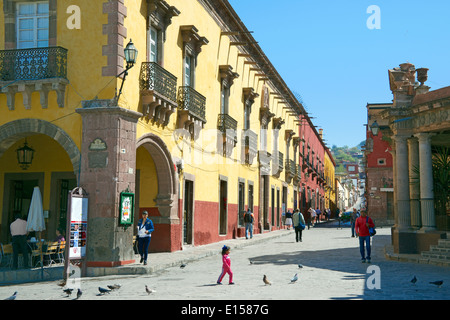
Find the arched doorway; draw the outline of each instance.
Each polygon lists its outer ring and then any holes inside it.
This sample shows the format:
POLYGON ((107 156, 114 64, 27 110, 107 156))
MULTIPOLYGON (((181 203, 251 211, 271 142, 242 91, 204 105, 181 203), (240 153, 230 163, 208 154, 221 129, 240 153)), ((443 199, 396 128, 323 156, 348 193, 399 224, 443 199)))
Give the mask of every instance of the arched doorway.
POLYGON ((77 185, 77 178, 76 173, 78 172, 80 155, 78 147, 64 130, 47 121, 36 119, 22 119, 10 122, 0 127, 0 174, 1 178, 0 185, 2 192, 0 200, 1 220, 0 241, 8 242, 10 238, 9 226, 13 219, 15 213, 19 213, 26 219, 33 189, 37 185, 42 193, 46 229, 42 235, 47 239, 53 240, 57 228, 66 229, 67 199, 68 191, 77 185), (22 169, 17 162, 16 149, 23 146, 25 139, 29 145, 36 149, 32 164, 27 170, 22 169))
POLYGON ((136 223, 141 216, 141 212, 145 210, 149 212, 149 217, 155 226, 155 231, 152 236, 150 247, 150 251, 159 252, 175 251, 181 249, 181 227, 178 209, 179 207, 178 187, 179 181, 172 158, 164 141, 156 135, 149 133, 138 139, 136 145, 136 207, 138 210, 135 216, 136 223))

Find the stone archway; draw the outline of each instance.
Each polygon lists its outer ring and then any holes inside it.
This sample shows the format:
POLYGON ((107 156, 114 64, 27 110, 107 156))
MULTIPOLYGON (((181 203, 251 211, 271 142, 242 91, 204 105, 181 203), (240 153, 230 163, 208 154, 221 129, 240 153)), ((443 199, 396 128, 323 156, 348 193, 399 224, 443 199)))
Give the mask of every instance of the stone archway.
POLYGON ((39 119, 30 119, 23 119, 12 121, 0 126, 0 157, 2 157, 3 153, 11 147, 18 140, 27 136, 35 134, 45 134, 59 143, 67 153, 73 166, 74 173, 78 177, 80 166, 80 150, 70 136, 61 128, 47 121, 39 119))
POLYGON ((178 190, 178 179, 172 159, 171 155, 166 145, 162 139, 156 135, 149 132, 137 140, 136 145, 136 150, 141 146, 147 150, 153 159, 156 169, 158 189, 157 197, 154 200, 161 215, 161 221, 158 223, 170 224, 175 223, 179 223, 177 198, 178 190))

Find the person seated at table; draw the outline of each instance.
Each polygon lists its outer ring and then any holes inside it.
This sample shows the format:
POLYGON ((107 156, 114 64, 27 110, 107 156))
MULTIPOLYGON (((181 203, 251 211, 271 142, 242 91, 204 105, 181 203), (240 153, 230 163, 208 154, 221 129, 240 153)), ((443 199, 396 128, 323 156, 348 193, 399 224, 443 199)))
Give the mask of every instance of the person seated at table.
POLYGON ((60 228, 59 227, 56 231, 56 237, 54 241, 55 242, 61 243, 61 241, 65 241, 65 239, 63 235, 62 234, 62 229, 60 228))

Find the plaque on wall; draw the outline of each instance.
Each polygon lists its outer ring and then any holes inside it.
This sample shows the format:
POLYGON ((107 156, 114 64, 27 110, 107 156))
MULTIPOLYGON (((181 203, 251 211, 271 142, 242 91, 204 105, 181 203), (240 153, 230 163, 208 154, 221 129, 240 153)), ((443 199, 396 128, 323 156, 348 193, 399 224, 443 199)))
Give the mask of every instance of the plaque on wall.
POLYGON ((105 141, 104 141, 100 138, 96 138, 94 141, 93 140, 89 146, 89 150, 92 151, 102 151, 107 149, 107 146, 105 141))
POLYGON ((89 168, 105 168, 107 167, 108 159, 108 152, 89 152, 88 155, 89 168))

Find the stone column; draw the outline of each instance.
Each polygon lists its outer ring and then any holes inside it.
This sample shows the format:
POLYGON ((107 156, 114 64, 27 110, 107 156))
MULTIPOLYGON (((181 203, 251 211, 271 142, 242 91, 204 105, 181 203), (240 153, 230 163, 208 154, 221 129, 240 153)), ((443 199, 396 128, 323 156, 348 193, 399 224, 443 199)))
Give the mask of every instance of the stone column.
POLYGON ((408 153, 409 167, 409 182, 410 200, 411 218, 411 222, 412 228, 416 230, 421 227, 420 204, 420 198, 419 159, 419 152, 418 139, 413 137, 413 138, 408 139, 408 147, 409 155, 408 153))
POLYGON ((87 267, 114 267, 134 262, 134 253, 132 247, 133 227, 119 225, 119 213, 120 193, 128 189, 131 193, 135 193, 136 149, 136 124, 141 114, 137 112, 118 107, 116 100, 91 100, 82 102, 83 107, 76 110, 82 117, 82 155, 80 175, 80 185, 88 194, 89 199, 86 253, 87 261, 87 267))
POLYGON ((397 229, 400 231, 404 231, 408 230, 411 226, 410 206, 409 183, 408 155, 407 140, 407 136, 396 135, 393 137, 395 141, 396 155, 396 182, 397 186, 396 190, 397 192, 398 216, 397 229))
POLYGON ((422 219, 422 227, 420 230, 424 232, 436 230, 434 207, 433 177, 432 170, 431 137, 435 134, 427 133, 419 133, 415 135, 418 138, 419 142, 420 170, 420 196, 422 219))

